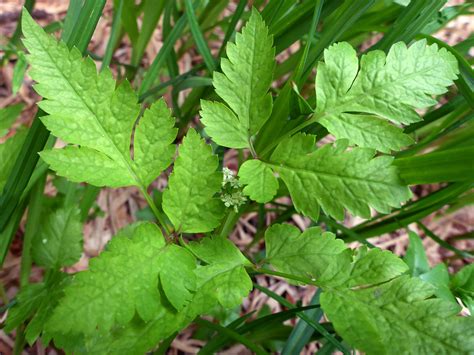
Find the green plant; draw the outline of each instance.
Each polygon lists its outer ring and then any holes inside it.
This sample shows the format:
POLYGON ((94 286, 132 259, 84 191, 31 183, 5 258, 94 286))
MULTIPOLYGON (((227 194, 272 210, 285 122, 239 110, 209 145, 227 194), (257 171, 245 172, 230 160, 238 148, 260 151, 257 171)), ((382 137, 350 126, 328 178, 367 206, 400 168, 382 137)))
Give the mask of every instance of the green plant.
MULTIPOLYGON (((410 156, 395 159, 390 153, 417 148, 406 127, 425 123, 416 111, 437 104, 433 96, 445 94, 454 81, 463 79, 452 51, 421 39, 409 44, 394 42, 386 53, 373 49, 359 58, 350 43, 340 42, 327 47, 317 67, 314 100, 306 100, 288 85, 274 96, 271 87, 277 72, 274 56, 279 44, 259 12, 253 8, 243 29, 228 46, 211 80, 216 96, 199 94, 202 128, 185 130, 187 123, 183 112, 174 112, 180 117, 176 122, 163 99, 141 106, 141 99, 127 79, 117 84, 106 65, 98 74, 91 58, 82 59, 81 51, 49 36, 36 24, 26 10, 22 15, 22 29, 36 91, 45 99, 37 105, 45 112, 40 121, 55 136, 68 144, 63 148, 46 148, 39 155, 54 173, 68 181, 60 199, 37 214, 44 219, 42 226, 30 219, 27 225, 40 231, 31 238, 31 258, 46 270, 44 282, 24 285, 10 309, 5 329, 22 331, 30 345, 39 338, 71 353, 145 353, 160 344, 169 344, 175 334, 193 322, 213 327, 198 317, 238 306, 252 289, 252 276, 259 273, 282 277, 295 284, 316 286, 321 289, 319 304, 333 325, 331 331, 299 311, 299 315, 330 347, 349 354, 351 347, 371 354, 400 353, 469 353, 474 347, 473 318, 457 316, 460 308, 452 293, 459 295, 468 306, 472 306, 472 268, 464 268, 450 281, 446 270, 440 277, 424 263, 418 241, 414 236, 405 262, 391 252, 365 246, 350 250, 335 234, 314 226, 304 231, 283 222, 262 228, 267 255, 260 259, 244 254, 227 237, 239 214, 289 194, 294 205, 285 207, 290 213, 294 211, 341 231, 340 237, 365 240, 372 227, 379 228, 393 217, 397 222, 421 211, 416 202, 400 207, 410 199, 410 156), (80 258, 82 205, 88 194, 70 182, 115 188, 135 185, 145 198, 157 223, 139 221, 119 231, 99 256, 90 261, 89 270, 70 275, 60 271, 80 258), (201 136, 205 134, 218 146, 250 152, 235 177, 226 169, 222 175, 215 149, 201 136), (369 219, 372 208, 386 217, 350 231, 339 224, 346 212, 369 219), (172 164, 173 168, 159 205, 148 192, 151 183, 172 164), (272 123, 289 108, 281 109, 282 100, 287 107, 292 101, 296 115, 280 133, 272 123), (325 129, 338 139, 334 144, 315 145, 325 129), (264 142, 271 129, 275 139, 264 142), (175 158, 177 136, 180 141, 175 158)), ((213 70, 215 63, 204 42, 190 1, 184 2, 191 29, 208 69, 213 70)), ((242 324, 216 329, 248 346, 255 353, 266 353, 262 346, 246 340, 242 324)), ((448 181, 458 181, 456 197, 469 189, 472 178, 455 172, 448 181)), ((36 198, 42 200, 43 179, 33 183, 32 212, 36 198)), ((25 138, 19 134, 0 147, 8 151, 19 150, 8 146, 25 138)), ((323 5, 318 0, 312 21, 313 32, 323 5)), ((136 41, 135 64, 144 50, 136 41)), ((442 199, 424 203, 430 208, 442 199)))

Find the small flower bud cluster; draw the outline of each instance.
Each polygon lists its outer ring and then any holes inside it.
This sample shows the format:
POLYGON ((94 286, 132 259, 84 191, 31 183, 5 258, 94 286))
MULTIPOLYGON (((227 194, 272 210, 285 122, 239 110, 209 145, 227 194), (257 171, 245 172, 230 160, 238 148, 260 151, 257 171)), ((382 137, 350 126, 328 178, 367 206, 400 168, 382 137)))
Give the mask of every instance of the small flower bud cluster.
POLYGON ((223 175, 222 188, 220 197, 226 207, 233 207, 234 211, 238 213, 238 208, 242 205, 246 203, 247 199, 243 194, 242 189, 242 185, 235 175, 233 171, 226 167, 222 169, 223 175))

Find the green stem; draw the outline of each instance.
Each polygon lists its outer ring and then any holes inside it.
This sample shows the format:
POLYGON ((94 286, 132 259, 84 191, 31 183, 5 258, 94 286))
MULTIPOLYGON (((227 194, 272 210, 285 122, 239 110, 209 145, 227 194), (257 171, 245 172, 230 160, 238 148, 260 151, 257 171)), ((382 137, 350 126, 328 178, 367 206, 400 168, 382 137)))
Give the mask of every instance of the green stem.
POLYGON ((251 154, 254 159, 258 159, 258 158, 257 154, 253 145, 253 143, 251 139, 249 139, 249 149, 251 154))
POLYGON ((239 214, 234 211, 233 209, 229 209, 229 210, 226 217, 224 221, 221 225, 218 231, 218 235, 225 236, 223 237, 228 237, 239 218, 239 214))
POLYGON ((158 209, 152 198, 144 187, 140 187, 141 192, 159 223, 164 229, 165 231, 165 238, 168 242, 172 242, 171 241, 170 237, 171 231, 168 226, 163 215, 158 209))

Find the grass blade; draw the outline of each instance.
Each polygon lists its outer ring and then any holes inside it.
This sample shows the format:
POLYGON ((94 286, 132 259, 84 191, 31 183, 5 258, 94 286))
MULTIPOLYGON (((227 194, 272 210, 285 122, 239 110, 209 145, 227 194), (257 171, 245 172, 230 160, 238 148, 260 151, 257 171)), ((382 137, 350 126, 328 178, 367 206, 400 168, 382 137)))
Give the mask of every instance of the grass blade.
POLYGON ((310 47, 314 37, 315 37, 317 27, 321 14, 322 8, 325 0, 317 0, 314 6, 314 11, 312 20, 305 47, 303 53, 301 57, 300 62, 294 76, 294 79, 298 86, 300 86, 303 84, 301 75, 307 63, 309 52, 310 47))
POLYGON ((218 57, 219 58, 220 58, 225 49, 226 45, 228 42, 232 37, 236 30, 236 27, 238 22, 241 18, 245 9, 246 3, 247 5, 247 0, 240 0, 236 9, 231 19, 231 21, 225 34, 224 39, 219 50, 218 57))
MULTIPOLYGON (((342 343, 341 343, 320 324, 307 317, 305 313, 300 312, 296 315, 310 326, 324 336, 327 341, 331 343, 337 348, 344 354, 351 354, 342 343)), ((254 283, 254 287, 266 294, 270 297, 274 299, 286 307, 291 309, 295 307, 294 305, 282 297, 278 295, 272 291, 266 288, 254 283)))
POLYGON ((404 9, 390 29, 378 43, 374 45, 371 49, 379 49, 387 52, 393 44, 399 41, 403 41, 407 43, 414 39, 416 35, 420 33, 423 29, 434 17, 443 6, 447 0, 419 0, 417 1, 411 1, 409 5, 404 9))
POLYGON ((138 66, 140 63, 144 54, 149 41, 155 29, 163 11, 166 1, 162 0, 146 0, 144 3, 143 10, 144 14, 141 29, 136 41, 136 44, 133 49, 132 58, 131 62, 132 66, 138 66))
POLYGON ((440 182, 469 181, 474 181, 474 162, 472 158, 474 155, 474 147, 469 147, 456 148, 440 151, 436 151, 417 156, 396 159, 393 164, 398 167, 401 177, 407 185, 435 183, 440 182))
POLYGON ((150 66, 143 79, 139 92, 139 96, 142 97, 152 86, 156 80, 158 73, 161 68, 165 63, 167 58, 170 54, 176 41, 177 41, 180 36, 186 25, 187 20, 186 15, 182 15, 176 23, 174 27, 169 35, 165 41, 162 47, 150 66))
MULTIPOLYGON (((283 349, 281 354, 284 355, 299 354, 305 345, 310 341, 311 337, 314 332, 314 328, 313 328, 304 321, 300 319, 296 325, 293 329, 283 349)), ((304 312, 307 317, 317 322, 321 319, 323 313, 322 309, 318 308, 318 309, 309 310, 304 312)), ((310 305, 314 305, 319 304, 319 299, 321 292, 319 288, 311 300, 310 305)))
POLYGON ((455 253, 463 258, 472 259, 474 258, 474 255, 468 252, 463 251, 458 249, 436 235, 430 230, 422 223, 418 221, 417 223, 420 227, 424 231, 426 235, 432 239, 442 247, 455 253))
POLYGON ((109 40, 107 44, 106 50, 103 58, 101 66, 101 70, 108 67, 112 59, 114 50, 117 45, 120 38, 121 26, 121 21, 123 10, 124 4, 124 0, 118 0, 117 8, 116 6, 115 10, 109 40))
POLYGON ((228 337, 246 346, 250 350, 252 350, 255 354, 262 355, 268 355, 268 353, 259 346, 250 341, 249 339, 235 331, 231 329, 211 322, 202 318, 198 318, 194 321, 197 325, 208 328, 228 337))
POLYGON ((196 43, 197 49, 201 54, 208 70, 212 73, 215 68, 215 63, 214 59, 211 54, 203 35, 200 29, 199 24, 195 15, 193 5, 191 0, 185 0, 185 9, 191 31, 196 43))

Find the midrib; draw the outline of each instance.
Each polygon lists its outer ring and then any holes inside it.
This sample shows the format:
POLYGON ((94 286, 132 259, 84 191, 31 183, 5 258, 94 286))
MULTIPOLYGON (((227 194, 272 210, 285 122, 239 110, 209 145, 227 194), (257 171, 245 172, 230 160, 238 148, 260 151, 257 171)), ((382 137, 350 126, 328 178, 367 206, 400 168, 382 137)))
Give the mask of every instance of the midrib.
MULTIPOLYGON (((44 46, 42 40, 36 36, 36 40, 41 46, 43 50, 47 55, 51 62, 60 74, 63 79, 80 100, 87 109, 91 115, 97 123, 103 135, 109 142, 114 149, 118 154, 117 154, 126 167, 132 177, 140 187, 142 185, 141 181, 136 174, 133 168, 125 158, 120 150, 113 141, 107 133, 105 129, 96 114, 70 82, 49 52, 44 46)), ((83 65, 82 61, 79 65, 83 65)))
POLYGON ((333 174, 331 173, 314 170, 309 170, 302 168, 294 167, 286 165, 281 165, 270 163, 265 163, 268 165, 277 170, 280 169, 285 169, 291 171, 295 171, 313 175, 321 175, 329 177, 334 179, 335 178, 350 180, 359 182, 364 181, 373 183, 386 186, 393 188, 394 185, 387 183, 383 181, 372 180, 370 179, 353 177, 353 176, 333 174))

